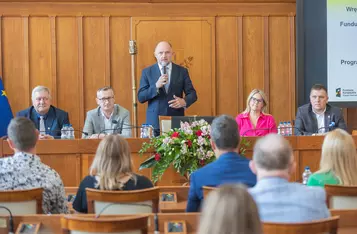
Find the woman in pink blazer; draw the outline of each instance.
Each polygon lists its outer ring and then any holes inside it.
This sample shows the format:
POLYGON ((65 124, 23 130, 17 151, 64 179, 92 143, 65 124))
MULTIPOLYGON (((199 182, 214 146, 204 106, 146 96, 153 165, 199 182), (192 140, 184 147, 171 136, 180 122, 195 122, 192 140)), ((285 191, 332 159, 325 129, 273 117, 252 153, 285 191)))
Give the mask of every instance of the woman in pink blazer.
POLYGON ((277 133, 277 129, 275 121, 272 115, 264 113, 267 106, 266 97, 263 91, 258 89, 254 89, 249 95, 247 99, 247 106, 244 112, 240 114, 236 117, 236 121, 239 127, 240 135, 243 136, 264 136, 270 133, 277 133))

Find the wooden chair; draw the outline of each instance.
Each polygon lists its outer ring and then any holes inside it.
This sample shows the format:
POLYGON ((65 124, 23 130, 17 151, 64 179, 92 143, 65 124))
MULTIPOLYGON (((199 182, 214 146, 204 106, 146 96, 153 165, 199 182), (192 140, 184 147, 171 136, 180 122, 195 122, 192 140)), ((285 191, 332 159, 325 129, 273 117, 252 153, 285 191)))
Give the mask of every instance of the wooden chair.
POLYGON ((273 223, 267 222, 263 223, 263 233, 266 234, 303 234, 301 233, 316 234, 326 233, 333 234, 337 234, 339 217, 332 217, 326 219, 303 223, 273 223))
POLYGON ((88 209, 88 213, 105 214, 127 214, 150 213, 158 213, 159 191, 157 188, 152 188, 140 190, 126 191, 108 191, 92 189, 86 188, 87 201, 88 209))
POLYGON ((203 186, 202 189, 203 193, 203 197, 206 198, 210 192, 216 189, 215 187, 203 186))
POLYGON ((171 116, 159 116, 159 122, 160 128, 160 132, 167 132, 171 130, 171 116))
POLYGON ((332 209, 331 211, 330 209, 331 216, 338 216, 340 217, 339 222, 339 228, 340 232, 342 232, 341 229, 348 228, 357 228, 357 222, 356 224, 357 216, 357 209, 351 210, 338 210, 332 209))
POLYGON ((104 217, 96 218, 92 217, 74 216, 65 216, 61 218, 61 225, 63 234, 67 234, 72 233, 72 234, 79 233, 83 234, 90 233, 92 234, 97 233, 119 233, 142 234, 148 234, 148 215, 134 215, 136 216, 120 217, 104 217))
POLYGON ((325 189, 327 194, 327 199, 328 207, 331 209, 357 209, 357 186, 351 186, 329 185, 325 185, 325 189))
MULTIPOLYGON (((39 214, 43 214, 42 206, 43 192, 43 188, 33 188, 35 189, 21 190, 16 190, 0 191, 0 205, 4 206, 11 210, 13 216, 14 215, 39 214)), ((8 215, 8 212, 6 210, 0 209, 0 215, 8 215)))

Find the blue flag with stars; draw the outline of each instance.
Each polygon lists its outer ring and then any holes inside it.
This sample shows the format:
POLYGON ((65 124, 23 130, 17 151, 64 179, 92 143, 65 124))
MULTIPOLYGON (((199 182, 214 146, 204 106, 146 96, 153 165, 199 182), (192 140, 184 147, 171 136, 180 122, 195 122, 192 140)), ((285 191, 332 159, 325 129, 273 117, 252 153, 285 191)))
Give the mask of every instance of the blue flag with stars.
POLYGON ((6 136, 7 134, 7 128, 13 116, 8 100, 1 77, 0 78, 0 121, 0 137, 6 136))

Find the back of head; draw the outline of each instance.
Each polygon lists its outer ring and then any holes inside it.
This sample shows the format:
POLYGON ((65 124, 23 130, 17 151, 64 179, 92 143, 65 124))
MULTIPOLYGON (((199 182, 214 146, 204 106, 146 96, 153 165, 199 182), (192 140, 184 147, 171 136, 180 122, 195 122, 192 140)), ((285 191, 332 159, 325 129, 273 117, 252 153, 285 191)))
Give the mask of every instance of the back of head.
POLYGON ((339 179, 341 184, 346 185, 357 185, 357 161, 356 146, 354 142, 353 137, 345 131, 341 129, 336 129, 336 130, 329 132, 325 137, 322 147, 322 153, 320 163, 320 169, 321 170, 317 171, 322 173, 332 171, 339 179))
POLYGON ((234 118, 230 116, 226 115, 221 115, 213 120, 211 127, 211 138, 212 140, 215 144, 218 149, 223 150, 230 150, 238 148, 239 142, 240 142, 240 138, 238 126, 234 118))
POLYGON ((99 177, 98 185, 100 189, 107 190, 115 190, 123 188, 124 183, 122 179, 127 176, 133 176, 132 163, 130 153, 130 149, 127 141, 122 137, 118 135, 108 135, 101 141, 97 149, 95 157, 91 166, 90 173, 99 177))
POLYGON ((225 234, 261 234, 261 224, 257 207, 253 199, 243 185, 224 185, 213 191, 211 191, 204 203, 199 226, 198 234, 218 234, 216 233, 225 234))
POLYGON ((256 143, 254 147, 253 158, 255 164, 258 170, 261 169, 268 171, 277 171, 284 170, 288 169, 292 161, 293 152, 291 147, 289 143, 285 138, 280 135, 274 134, 271 134, 259 139, 256 143))
POLYGON ((38 136, 36 132, 36 129, 33 122, 30 120, 24 117, 17 117, 13 119, 12 119, 9 125, 8 126, 7 132, 9 140, 11 140, 14 146, 18 151, 22 151, 26 152, 34 148, 36 144, 38 136))

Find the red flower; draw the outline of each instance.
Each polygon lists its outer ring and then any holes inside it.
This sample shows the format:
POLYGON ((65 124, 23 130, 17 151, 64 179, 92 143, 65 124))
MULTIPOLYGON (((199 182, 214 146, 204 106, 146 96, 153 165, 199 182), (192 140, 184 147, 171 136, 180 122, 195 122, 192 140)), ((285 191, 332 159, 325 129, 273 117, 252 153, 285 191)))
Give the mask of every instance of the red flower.
POLYGON ((202 166, 205 165, 205 161, 201 159, 200 162, 201 167, 202 166))
POLYGON ((161 159, 161 155, 159 153, 155 153, 155 160, 158 161, 161 159))
POLYGON ((211 138, 210 135, 206 135, 207 139, 210 139, 211 138))
POLYGON ((202 131, 201 130, 197 130, 196 133, 197 136, 201 136, 202 135, 202 131))
POLYGON ((192 141, 191 140, 187 140, 186 143, 188 147, 191 147, 192 145, 192 141))
POLYGON ((179 132, 174 132, 173 134, 172 132, 171 138, 178 138, 179 136, 179 132))

